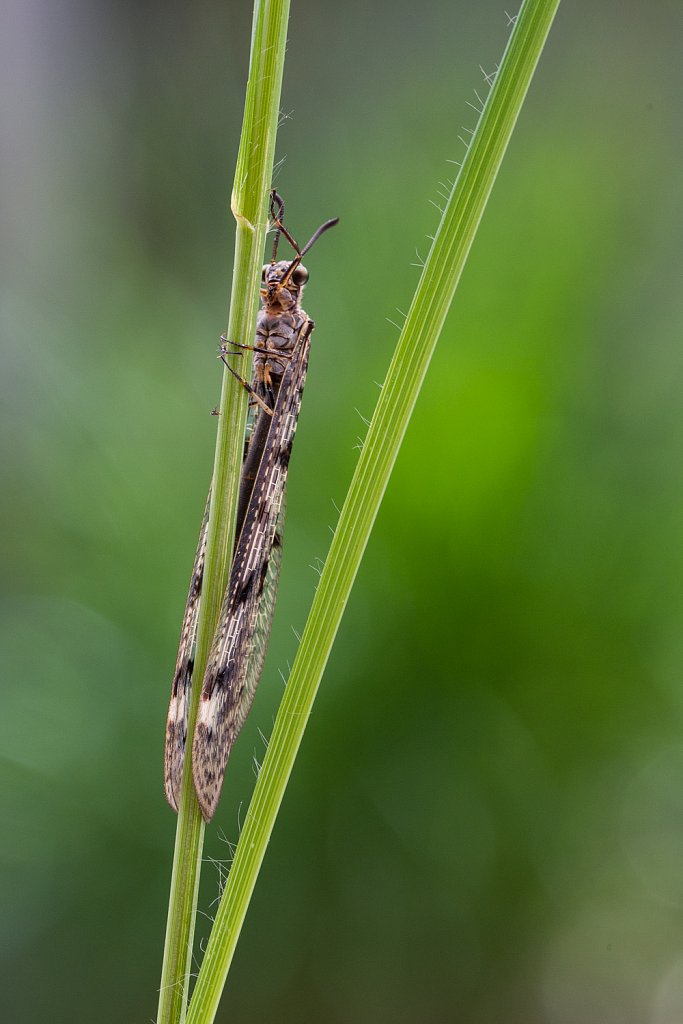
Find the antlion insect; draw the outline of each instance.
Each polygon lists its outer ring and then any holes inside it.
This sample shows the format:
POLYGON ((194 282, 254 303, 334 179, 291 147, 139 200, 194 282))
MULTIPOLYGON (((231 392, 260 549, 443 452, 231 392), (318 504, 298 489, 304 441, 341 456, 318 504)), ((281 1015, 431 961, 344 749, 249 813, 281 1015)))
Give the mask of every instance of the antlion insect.
MULTIPOLYGON (((245 445, 236 522, 236 543, 230 574, 203 681, 192 752, 194 786, 204 820, 210 821, 217 807, 230 750, 248 714, 262 670, 273 615, 281 558, 287 472, 305 382, 313 322, 299 305, 308 274, 301 259, 323 233, 338 223, 338 217, 324 223, 301 250, 282 222, 285 205, 276 191, 272 190, 270 210, 275 233, 271 263, 264 265, 254 346, 232 343, 222 336, 221 358, 250 394, 255 412, 245 445), (239 377, 225 361, 231 346, 254 350, 254 369, 252 385, 239 377), (277 249, 282 234, 297 253, 292 261, 277 261, 277 249)), ((185 756, 190 695, 203 576, 211 495, 210 491, 201 528, 182 627, 168 716, 165 755, 165 786, 168 803, 177 811, 185 756)))

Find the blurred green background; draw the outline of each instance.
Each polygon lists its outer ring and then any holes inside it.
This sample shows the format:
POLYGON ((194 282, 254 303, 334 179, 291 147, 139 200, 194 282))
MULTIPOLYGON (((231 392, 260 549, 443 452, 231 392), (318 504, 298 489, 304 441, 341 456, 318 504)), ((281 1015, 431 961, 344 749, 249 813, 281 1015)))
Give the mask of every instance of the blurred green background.
MULTIPOLYGON (((532 1024, 679 1024, 683 1017, 683 420, 680 4, 564 2, 508 152, 402 451, 338 639, 257 888, 219 1014, 219 1021, 532 1024)), ((1 745, 3 1021, 151 1021, 156 1008, 175 820, 161 793, 164 724, 182 609, 211 467, 220 372, 215 357, 224 323, 233 249, 229 196, 242 112, 251 16, 248 4, 8 1, 0 51, 2 184, 2 687, 1 745)), ((208 835, 201 898, 203 937, 246 804, 288 667, 343 495, 396 338, 396 307, 406 309, 437 215, 431 203, 476 116, 468 104, 502 54, 508 23, 501 3, 316 3, 293 0, 278 152, 289 226, 302 239, 332 214, 342 223, 310 256, 306 307, 318 324, 292 471, 281 591, 270 653, 255 707, 232 758, 220 811, 208 835)))

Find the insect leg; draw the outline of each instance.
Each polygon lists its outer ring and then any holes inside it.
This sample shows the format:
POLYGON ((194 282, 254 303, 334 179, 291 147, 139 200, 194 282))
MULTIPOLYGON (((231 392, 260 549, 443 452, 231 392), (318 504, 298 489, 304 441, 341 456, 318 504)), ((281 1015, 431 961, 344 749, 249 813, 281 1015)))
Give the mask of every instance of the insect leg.
POLYGON ((237 349, 251 351, 257 353, 270 354, 275 356, 282 361, 291 359, 292 353, 282 349, 263 346, 254 346, 228 340, 225 335, 221 335, 221 347, 220 351, 221 355, 241 355, 241 352, 233 352, 229 350, 229 346, 233 346, 237 349))
POLYGON ((251 397, 251 398, 267 415, 272 417, 273 411, 266 403, 255 388, 243 377, 234 370, 228 363, 224 353, 221 353, 219 357, 229 371, 245 389, 251 397))

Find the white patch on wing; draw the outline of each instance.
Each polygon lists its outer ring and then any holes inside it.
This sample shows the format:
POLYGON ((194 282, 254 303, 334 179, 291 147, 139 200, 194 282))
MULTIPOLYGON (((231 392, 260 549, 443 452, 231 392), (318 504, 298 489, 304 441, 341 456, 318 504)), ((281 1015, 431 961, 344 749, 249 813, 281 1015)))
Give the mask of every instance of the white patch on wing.
POLYGON ((215 720, 217 708, 217 701, 211 699, 200 701, 198 716, 198 722, 204 725, 211 725, 215 720))

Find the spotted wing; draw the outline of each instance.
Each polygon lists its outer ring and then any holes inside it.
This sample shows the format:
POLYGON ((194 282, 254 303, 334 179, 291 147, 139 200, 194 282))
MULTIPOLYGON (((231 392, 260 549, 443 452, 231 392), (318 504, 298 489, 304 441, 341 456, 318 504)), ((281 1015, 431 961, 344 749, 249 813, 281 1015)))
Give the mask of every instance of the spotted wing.
POLYGON ((211 496, 210 491, 206 504, 198 541, 183 620, 167 720, 164 774, 166 798, 173 809, 177 811, 181 784, 186 743, 190 693, 195 653, 197 625, 201 598, 211 496))
POLYGON ((269 631, 275 596, 274 579, 277 575, 281 554, 281 531, 288 466, 306 377, 312 322, 308 320, 302 327, 278 393, 271 424, 235 554, 228 587, 204 678, 192 753, 195 788, 203 816, 208 822, 213 816, 221 791, 227 760, 236 737, 250 709, 265 655, 264 637, 269 631))
MULTIPOLYGON (((166 798, 173 809, 178 810, 186 744, 192 676, 194 667, 197 627, 201 598, 208 531, 208 523, 211 495, 209 491, 200 531, 182 626, 167 721, 164 774, 166 798)), ((245 442, 236 529, 238 536, 241 531, 255 477, 254 463, 258 464, 271 418, 256 406, 249 423, 245 442)), ((266 401, 267 397, 265 390, 259 395, 266 401)))
MULTIPOLYGON (((262 673, 275 610, 282 559, 282 549, 286 507, 286 491, 285 491, 276 524, 271 552, 261 599, 258 606, 257 622, 254 634, 252 652, 248 660, 244 692, 254 694, 262 673)), ((251 704, 249 700, 249 705, 245 708, 243 717, 236 719, 236 732, 239 732, 246 719, 251 704)))

